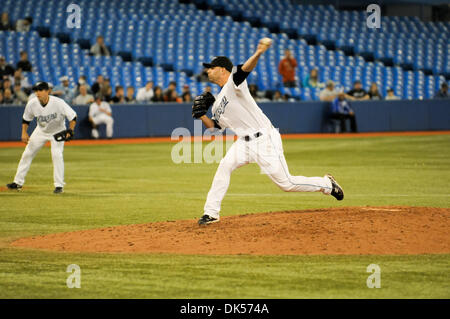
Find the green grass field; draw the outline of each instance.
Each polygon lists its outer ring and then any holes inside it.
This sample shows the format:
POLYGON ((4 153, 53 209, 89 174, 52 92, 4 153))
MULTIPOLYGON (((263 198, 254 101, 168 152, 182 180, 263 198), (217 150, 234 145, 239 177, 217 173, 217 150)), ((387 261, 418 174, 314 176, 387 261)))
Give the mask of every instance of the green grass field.
MULTIPOLYGON (((50 149, 44 148, 34 160, 23 192, 0 191, 0 298, 297 298, 450 298, 450 255, 386 256, 194 256, 155 254, 81 254, 48 252, 8 247, 11 241, 19 237, 119 225, 192 218, 193 224, 200 216, 217 164, 173 164, 170 156, 173 143, 154 144, 83 146, 65 147, 66 186, 64 195, 54 195, 50 149), (370 289, 366 287, 367 266, 374 263, 381 267, 381 289, 370 289), (66 268, 70 263, 81 266, 81 289, 68 289, 66 268)), ((346 198, 342 203, 321 194, 282 193, 254 164, 239 169, 233 173, 230 187, 222 208, 222 215, 343 206, 396 205, 450 207, 450 135, 435 136, 284 140, 285 153, 292 175, 321 176, 331 172, 345 189, 346 198)), ((4 185, 13 179, 23 148, 0 148, 0 182, 4 185)))

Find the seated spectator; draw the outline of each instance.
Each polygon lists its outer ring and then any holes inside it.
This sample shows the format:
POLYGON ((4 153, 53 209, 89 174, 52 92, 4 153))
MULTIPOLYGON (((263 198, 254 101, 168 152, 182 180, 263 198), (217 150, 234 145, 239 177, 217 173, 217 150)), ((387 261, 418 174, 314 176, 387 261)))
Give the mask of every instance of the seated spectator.
POLYGON ((94 97, 90 94, 87 93, 87 89, 86 85, 81 85, 80 88, 80 94, 76 97, 75 98, 72 103, 76 105, 80 105, 92 103, 94 101, 94 97))
POLYGON ((297 85, 296 81, 295 80, 295 74, 297 65, 297 61, 296 60, 292 55, 291 51, 287 49, 286 48, 284 57, 281 60, 278 67, 279 73, 281 74, 282 78, 283 85, 286 87, 296 87, 297 85))
POLYGON ((92 94, 96 95, 98 93, 102 93, 105 89, 106 84, 104 79, 102 75, 98 75, 96 80, 97 81, 93 83, 91 87, 92 94))
POLYGON ((87 82, 86 77, 85 75, 80 75, 75 88, 74 92, 74 96, 76 96, 80 94, 80 93, 79 89, 81 85, 85 85, 88 93, 91 94, 92 92, 91 88, 87 82))
POLYGON ((136 103, 136 100, 134 96, 134 91, 135 91, 133 86, 128 86, 127 88, 127 92, 125 98, 125 102, 129 104, 136 103))
POLYGON ((440 90, 436 93, 435 98, 439 99, 442 98, 448 98, 450 97, 448 93, 448 84, 445 82, 444 81, 441 85, 441 86, 440 90))
POLYGON ((324 84, 319 82, 318 70, 315 68, 311 70, 308 76, 306 76, 303 82, 303 87, 308 88, 322 88, 326 86, 324 84))
POLYGON ((20 68, 16 70, 15 69, 14 75, 12 79, 13 80, 12 85, 15 85, 15 83, 19 82, 24 89, 28 89, 32 86, 31 85, 28 81, 27 78, 24 77, 21 69, 20 68))
MULTIPOLYGON (((169 102, 175 102, 177 98, 175 96, 172 92, 175 91, 176 93, 176 83, 175 81, 171 81, 168 87, 163 94, 164 98, 164 101, 169 102)), ((177 94, 176 96, 178 97, 177 94)))
POLYGON ((322 90, 319 95, 319 99, 322 101, 326 101, 330 102, 334 100, 338 95, 339 92, 334 88, 334 82, 330 80, 328 81, 327 81, 325 89, 322 90))
POLYGON ((197 75, 196 76, 196 80, 199 82, 208 82, 209 80, 207 73, 207 69, 203 69, 201 73, 197 75))
POLYGON ((387 91, 386 101, 387 100, 399 100, 400 98, 396 96, 393 89, 391 88, 390 87, 387 91))
POLYGON ((112 93, 112 87, 108 84, 109 85, 105 86, 103 90, 102 89, 100 93, 103 97, 103 100, 109 103, 111 103, 113 98, 112 93))
POLYGON ((7 63, 4 56, 0 56, 0 79, 4 79, 5 76, 13 76, 14 74, 14 69, 11 65, 7 63))
POLYGON ((347 97, 352 100, 369 100, 370 98, 368 93, 363 89, 361 81, 357 80, 354 83, 353 89, 348 92, 347 93, 348 96, 347 97))
POLYGON ((176 91, 177 90, 173 90, 171 91, 170 92, 170 96, 169 96, 167 101, 165 102, 171 102, 182 103, 183 101, 183 100, 178 94, 176 91))
POLYGON ((346 93, 340 92, 337 97, 332 103, 332 113, 331 118, 336 119, 340 121, 340 126, 341 132, 346 132, 346 120, 348 119, 350 120, 351 130, 353 133, 357 132, 357 128, 355 116, 354 112, 351 108, 346 98, 346 93))
POLYGON ((17 64, 17 69, 21 69, 24 72, 31 72, 32 70, 32 66, 28 59, 28 56, 26 51, 21 51, 20 54, 20 59, 17 64))
POLYGON ((152 98, 151 97, 151 102, 164 102, 164 98, 162 88, 158 86, 157 85, 154 89, 154 94, 152 98))
POLYGON ((95 98, 95 102, 91 104, 89 108, 89 112, 88 116, 92 126, 92 130, 91 133, 93 138, 98 139, 99 137, 99 133, 96 127, 101 124, 106 124, 106 134, 108 139, 111 139, 113 135, 113 127, 114 121, 112 115, 112 111, 110 106, 107 102, 103 100, 102 94, 97 94, 95 98))
POLYGON ((105 44, 104 43, 104 39, 102 36, 98 36, 96 40, 96 43, 91 47, 90 52, 92 54, 96 56, 110 56, 110 54, 109 50, 105 44))
POLYGON ((286 95, 283 96, 280 91, 278 91, 278 90, 274 92, 272 99, 272 101, 277 102, 286 102, 288 99, 286 95))
POLYGON ((182 93, 182 98, 183 102, 191 102, 193 100, 192 97, 189 86, 187 84, 183 86, 182 93))
POLYGON ((26 104, 28 100, 28 96, 22 88, 20 82, 15 82, 14 87, 14 95, 16 96, 16 100, 17 104, 26 104))
POLYGON ((112 98, 111 102, 114 103, 119 103, 124 104, 126 102, 124 94, 124 90, 122 86, 118 85, 120 86, 116 86, 115 91, 116 91, 116 95, 112 98))
POLYGON ((16 100, 14 95, 11 89, 9 88, 3 90, 3 104, 15 104, 16 100))
POLYGON ((0 90, 0 105, 4 104, 3 103, 3 92, 4 91, 0 90))
POLYGON ((52 94, 61 98, 69 104, 73 102, 72 101, 74 94, 74 90, 69 87, 69 80, 68 76, 63 76, 60 78, 61 84, 55 87, 52 94))
POLYGON ((145 86, 145 87, 140 88, 137 93, 136 100, 140 103, 149 103, 154 95, 153 86, 153 81, 148 81, 145 86))
POLYGON ((16 31, 19 32, 26 32, 30 31, 33 20, 31 16, 30 18, 29 15, 27 18, 21 19, 16 22, 16 31))
POLYGON ((368 93, 371 100, 382 100, 383 98, 378 89, 377 83, 373 82, 371 85, 368 93))
POLYGON ((6 79, 5 77, 2 83, 2 88, 3 90, 10 89, 12 88, 12 84, 9 78, 6 77, 6 79))
POLYGON ((14 28, 11 22, 10 23, 9 15, 7 12, 3 12, 1 15, 0 24, 0 31, 13 31, 14 29, 14 28))

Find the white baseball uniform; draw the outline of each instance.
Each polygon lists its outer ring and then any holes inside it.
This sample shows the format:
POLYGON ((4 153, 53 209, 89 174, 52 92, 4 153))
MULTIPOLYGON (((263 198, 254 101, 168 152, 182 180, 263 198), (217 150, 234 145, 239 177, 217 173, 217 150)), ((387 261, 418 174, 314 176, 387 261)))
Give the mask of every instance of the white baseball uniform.
POLYGON ((232 171, 246 164, 256 162, 265 174, 269 176, 274 183, 284 191, 293 192, 322 192, 329 195, 332 190, 332 185, 329 179, 325 177, 315 177, 293 176, 289 173, 288 167, 284 156, 281 137, 278 131, 258 106, 249 91, 246 78, 249 73, 242 71, 240 66, 234 68, 228 80, 217 96, 212 108, 213 120, 220 129, 230 128, 235 132, 238 138, 221 161, 216 173, 204 207, 204 214, 218 219, 222 201, 229 186, 232 171))
MULTIPOLYGON (((113 134, 113 126, 114 122, 113 117, 103 112, 104 111, 108 112, 112 114, 112 110, 108 102, 102 101, 99 106, 96 101, 90 105, 89 112, 89 117, 91 117, 95 125, 106 124, 106 134, 108 138, 112 138, 113 134)), ((92 128, 92 136, 97 139, 99 135, 97 128, 92 128)))
POLYGON ((76 118, 76 113, 65 101, 57 97, 49 95, 49 102, 43 107, 37 97, 28 101, 23 116, 24 122, 30 122, 36 117, 37 121, 37 125, 30 137, 27 145, 22 155, 14 180, 15 184, 22 185, 25 183, 25 178, 28 172, 34 158, 40 149, 44 146, 47 141, 51 141, 51 151, 54 170, 54 187, 64 187, 64 163, 63 159, 64 141, 58 142, 54 139, 53 135, 66 129, 65 120, 67 119, 70 121, 76 118))

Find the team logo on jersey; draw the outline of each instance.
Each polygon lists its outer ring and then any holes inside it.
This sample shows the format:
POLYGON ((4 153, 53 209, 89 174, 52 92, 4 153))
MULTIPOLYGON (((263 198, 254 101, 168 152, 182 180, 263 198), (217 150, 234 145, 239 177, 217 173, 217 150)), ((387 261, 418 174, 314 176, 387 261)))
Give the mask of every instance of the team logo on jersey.
POLYGON ((218 122, 221 116, 225 111, 225 108, 229 102, 226 97, 227 96, 223 96, 223 97, 219 105, 215 111, 214 114, 214 119, 218 122))
POLYGON ((46 123, 48 123, 53 120, 57 118, 57 113, 53 113, 45 116, 41 116, 43 115, 38 116, 37 121, 38 122, 40 126, 45 126, 46 123))

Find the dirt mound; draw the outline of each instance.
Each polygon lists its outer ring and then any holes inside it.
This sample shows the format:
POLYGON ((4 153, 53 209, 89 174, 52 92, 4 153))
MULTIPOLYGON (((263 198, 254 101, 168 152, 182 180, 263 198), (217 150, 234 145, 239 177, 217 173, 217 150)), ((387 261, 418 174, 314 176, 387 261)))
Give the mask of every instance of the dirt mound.
POLYGON ((222 255, 226 254, 281 255, 402 254, 423 254, 450 253, 450 208, 408 207, 393 206, 391 207, 353 207, 264 213, 225 217, 218 223, 200 227, 195 220, 186 220, 121 226, 24 238, 14 241, 11 246, 61 251, 83 252, 161 253, 222 255))

